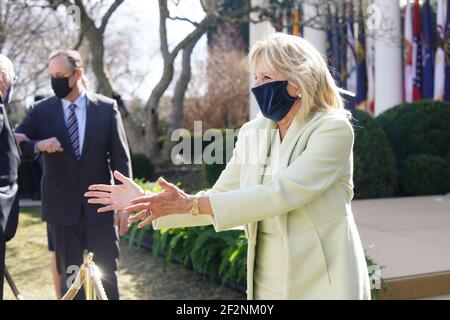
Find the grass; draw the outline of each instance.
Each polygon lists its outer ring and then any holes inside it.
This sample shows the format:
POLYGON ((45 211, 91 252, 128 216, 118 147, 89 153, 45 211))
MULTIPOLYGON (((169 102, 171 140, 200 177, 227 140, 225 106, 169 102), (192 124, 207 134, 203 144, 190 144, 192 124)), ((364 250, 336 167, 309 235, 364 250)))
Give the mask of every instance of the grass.
MULTIPOLYGON (((196 300, 211 299, 225 300, 238 299, 246 299, 243 295, 225 287, 221 287, 216 284, 205 279, 177 264, 169 264, 165 269, 163 260, 153 256, 143 249, 131 247, 124 243, 121 247, 121 254, 119 266, 119 282, 121 298, 126 300, 137 299, 192 299, 196 300)), ((50 300, 55 299, 50 266, 51 255, 47 248, 46 225, 41 220, 40 207, 30 207, 21 209, 19 226, 16 236, 11 241, 7 243, 6 264, 19 290, 28 300, 50 300)), ((15 299, 5 280, 4 299, 9 300, 15 299)))
MULTIPOLYGON (((41 220, 40 215, 40 209, 35 207, 23 208, 20 215, 19 226, 16 235, 11 241, 7 243, 6 258, 6 265, 20 292, 28 299, 54 299, 54 293, 50 264, 51 254, 47 249, 46 226, 41 220)), ((5 280, 4 289, 4 299, 15 299, 5 280)))

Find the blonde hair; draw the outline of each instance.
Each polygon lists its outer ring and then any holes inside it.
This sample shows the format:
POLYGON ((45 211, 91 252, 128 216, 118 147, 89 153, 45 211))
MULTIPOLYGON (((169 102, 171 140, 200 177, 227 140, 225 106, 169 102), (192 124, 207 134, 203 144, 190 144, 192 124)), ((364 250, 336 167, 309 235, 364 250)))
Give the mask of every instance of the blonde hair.
POLYGON ((306 121, 309 116, 318 111, 335 111, 341 113, 347 118, 351 118, 351 112, 344 108, 344 102, 339 93, 338 89, 325 61, 321 54, 306 40, 297 36, 289 35, 282 33, 275 33, 264 40, 257 42, 252 48, 249 54, 249 61, 251 69, 254 70, 257 63, 262 63, 274 72, 280 73, 287 77, 288 82, 295 86, 301 92, 301 105, 298 113, 296 119, 301 122, 306 121))

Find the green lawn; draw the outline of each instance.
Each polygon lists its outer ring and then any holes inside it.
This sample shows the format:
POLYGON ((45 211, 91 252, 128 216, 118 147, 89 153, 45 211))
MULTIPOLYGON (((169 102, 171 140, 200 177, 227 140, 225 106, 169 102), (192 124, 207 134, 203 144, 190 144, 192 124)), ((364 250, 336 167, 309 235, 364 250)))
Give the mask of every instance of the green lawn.
MULTIPOLYGON (((121 246, 121 255, 119 269, 119 278, 121 299, 245 299, 244 295, 211 282, 176 264, 169 264, 164 272, 164 263, 162 259, 153 257, 149 252, 139 248, 131 248, 124 242, 121 246)), ((40 207, 22 208, 18 230, 14 239, 7 243, 6 264, 20 292, 28 299, 55 299, 50 266, 50 254, 47 248, 46 226, 40 219, 40 207)), ((5 300, 15 299, 5 280, 5 300)))

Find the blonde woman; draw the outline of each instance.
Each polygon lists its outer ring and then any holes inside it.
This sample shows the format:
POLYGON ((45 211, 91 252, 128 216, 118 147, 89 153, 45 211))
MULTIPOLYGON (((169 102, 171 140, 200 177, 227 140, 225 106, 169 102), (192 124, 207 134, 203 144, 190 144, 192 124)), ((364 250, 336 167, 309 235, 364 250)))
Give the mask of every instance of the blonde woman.
POLYGON ((129 222, 145 219, 139 224, 139 228, 152 222, 155 229, 197 226, 212 224, 217 232, 244 225, 249 244, 248 248, 247 293, 248 299, 370 299, 370 287, 365 257, 351 208, 353 193, 353 149, 354 136, 349 113, 344 109, 341 97, 322 56, 309 42, 298 37, 277 33, 264 41, 256 43, 248 56, 257 85, 252 89, 263 116, 244 125, 240 131, 232 158, 211 190, 191 196, 160 177, 163 193, 147 195, 133 182, 116 171, 114 176, 124 184, 114 186, 94 184, 86 194, 90 203, 106 205, 99 212, 122 209, 136 213, 129 222))

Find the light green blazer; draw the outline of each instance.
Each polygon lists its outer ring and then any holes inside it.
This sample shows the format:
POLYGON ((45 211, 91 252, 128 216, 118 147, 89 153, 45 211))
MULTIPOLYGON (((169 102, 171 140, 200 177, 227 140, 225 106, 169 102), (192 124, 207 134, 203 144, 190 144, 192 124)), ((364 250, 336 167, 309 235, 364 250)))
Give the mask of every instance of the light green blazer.
POLYGON ((188 214, 178 214, 158 219, 154 224, 154 229, 162 229, 213 224, 216 231, 222 231, 243 225, 248 241, 247 282, 247 298, 253 300, 253 277, 258 221, 273 217, 283 238, 285 255, 286 270, 276 270, 285 275, 284 290, 284 299, 370 299, 370 286, 365 256, 352 212, 351 203, 353 196, 353 153, 354 133, 351 123, 342 114, 335 111, 313 113, 308 121, 301 124, 294 120, 280 146, 279 163, 281 172, 270 184, 262 185, 261 180, 269 146, 276 123, 263 117, 249 122, 241 128, 232 157, 212 189, 198 194, 208 194, 215 216, 192 216, 188 214))

